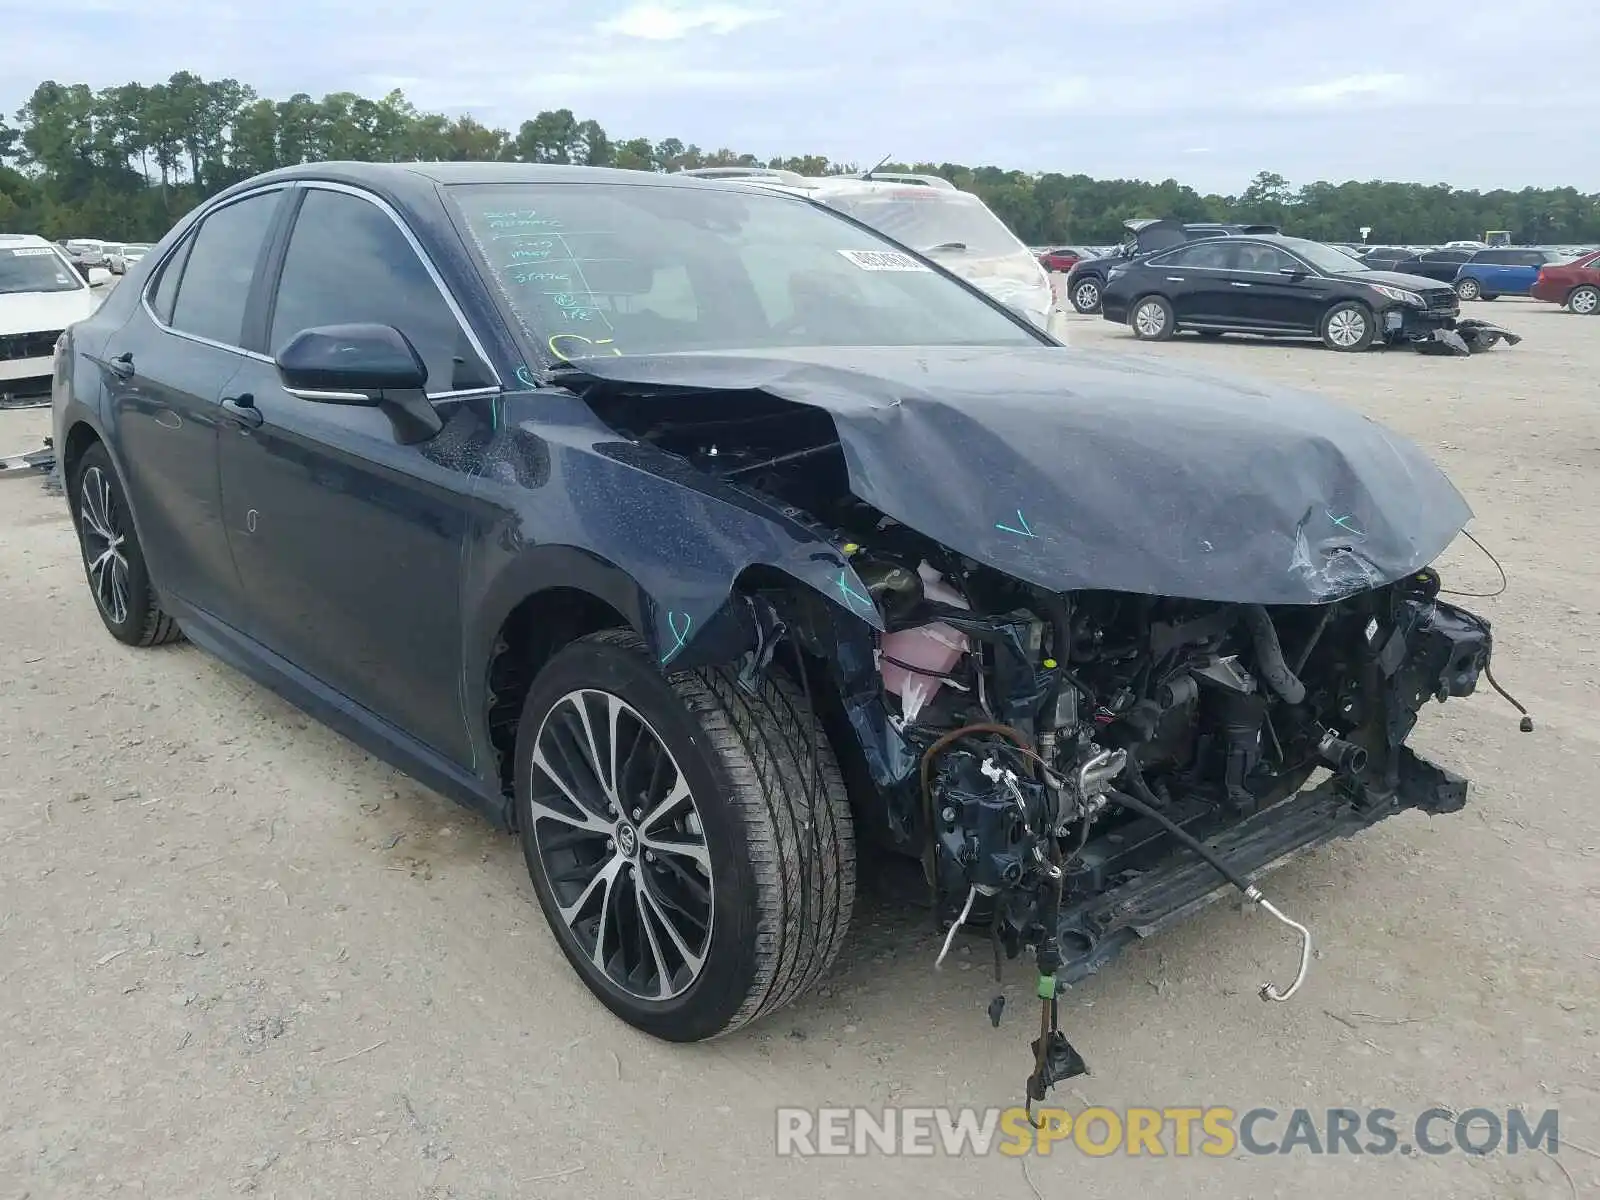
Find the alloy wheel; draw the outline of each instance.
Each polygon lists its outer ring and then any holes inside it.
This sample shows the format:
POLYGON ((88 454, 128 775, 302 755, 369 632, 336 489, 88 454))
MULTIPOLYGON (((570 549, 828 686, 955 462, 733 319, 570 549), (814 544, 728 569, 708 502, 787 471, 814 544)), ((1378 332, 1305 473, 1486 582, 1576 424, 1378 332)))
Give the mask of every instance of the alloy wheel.
POLYGON ((1135 314, 1134 320, 1137 331, 1144 337, 1153 338, 1161 334, 1166 324, 1166 316, 1163 306, 1156 302, 1151 301, 1140 305, 1135 314))
POLYGON ((1570 304, 1573 312, 1582 315, 1592 314, 1600 305, 1600 293, 1590 289, 1582 289, 1574 294, 1571 298, 1570 304))
POLYGON ((1470 280, 1463 280, 1457 286, 1457 291, 1460 298, 1469 301, 1476 300, 1479 296, 1480 288, 1476 281, 1470 280))
POLYGON ((1328 324, 1328 337, 1337 345, 1344 348, 1352 347, 1360 343, 1366 332, 1365 319, 1360 312, 1350 309, 1344 309, 1334 314, 1328 324))
POLYGON ((530 807, 535 845, 561 919, 580 949, 613 986, 639 1001, 666 1001, 684 993, 703 972, 713 936, 713 883, 708 845, 688 780, 657 732, 638 711, 610 692, 586 689, 567 693, 550 708, 539 728, 532 756, 530 807))
POLYGON ((1074 294, 1075 305, 1081 311, 1090 311, 1099 305, 1100 299, 1098 286, 1091 282, 1086 282, 1079 285, 1074 294))
POLYGON ((79 523, 84 555, 92 588, 98 604, 113 624, 120 625, 127 620, 130 607, 130 569, 125 549, 126 535, 122 528, 123 517, 114 497, 109 479, 100 467, 91 467, 83 473, 79 495, 79 523))

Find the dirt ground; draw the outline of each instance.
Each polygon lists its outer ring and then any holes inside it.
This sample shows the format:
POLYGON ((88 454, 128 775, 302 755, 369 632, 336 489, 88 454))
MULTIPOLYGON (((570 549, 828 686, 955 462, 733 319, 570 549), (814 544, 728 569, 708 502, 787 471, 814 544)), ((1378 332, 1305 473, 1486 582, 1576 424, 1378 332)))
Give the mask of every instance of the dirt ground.
MULTIPOLYGON (((1472 306, 1524 333, 1525 343, 1470 359, 1425 359, 1405 350, 1343 357, 1312 346, 1184 340, 1148 347, 1098 319, 1070 318, 1070 340, 1318 388, 1419 439, 1451 473, 1478 513, 1473 526, 1511 577, 1503 597, 1468 602, 1496 622, 1498 676, 1536 715, 1534 735, 1491 693, 1427 710, 1415 742, 1475 780, 1467 812, 1433 820, 1412 813, 1284 868, 1268 891, 1313 930, 1319 947, 1306 988, 1288 1005, 1262 1005, 1254 988, 1291 973, 1295 947, 1278 925, 1224 903, 1131 952, 1069 997, 1064 1023, 1095 1072, 1059 1096, 1066 1105, 1385 1106, 1408 1118, 1430 1107, 1560 1109, 1561 1154, 1475 1157, 1089 1158, 1067 1147, 1044 1159, 778 1159, 773 1149, 776 1105, 1009 1105, 1019 1098, 1031 1035, 1025 970, 1007 973, 1011 1010, 998 1030, 983 1015, 994 989, 977 939, 935 975, 935 940, 917 920, 865 897, 845 959, 823 992, 744 1034, 696 1048, 653 1043, 616 1022, 582 989, 544 927, 516 845, 191 647, 129 651, 103 633, 92 608, 63 501, 32 480, 0 483, 0 1200, 88 1196, 441 1197, 860 1197, 1122 1197, 1158 1188, 1189 1197, 1487 1197, 1521 1200, 1600 1194, 1600 811, 1595 792, 1600 696, 1600 324, 1525 301, 1472 306)), ((1495 569, 1465 541, 1447 555, 1447 587, 1492 591, 1495 569)), ((0 413, 0 454, 35 448, 45 412, 0 413)))

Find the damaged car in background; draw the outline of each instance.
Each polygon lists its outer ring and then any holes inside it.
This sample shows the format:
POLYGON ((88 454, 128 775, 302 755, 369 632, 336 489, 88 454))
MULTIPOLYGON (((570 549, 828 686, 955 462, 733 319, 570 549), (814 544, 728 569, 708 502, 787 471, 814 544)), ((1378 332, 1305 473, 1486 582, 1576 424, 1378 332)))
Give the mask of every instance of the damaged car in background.
POLYGON ((1319 339, 1330 351, 1363 352, 1374 346, 1408 345, 1424 353, 1463 355, 1522 340, 1518 334, 1484 321, 1461 318, 1458 290, 1422 277, 1375 269, 1336 248, 1304 239, 1270 235, 1242 235, 1195 242, 1137 257, 1108 270, 1101 313, 1106 320, 1127 324, 1137 339, 1159 341, 1188 330, 1210 338, 1230 334, 1319 339))
POLYGON ((138 645, 186 634, 431 786, 517 832, 552 934, 587 987, 624 1021, 672 1041, 716 1037, 789 1004, 824 976, 847 934, 861 858, 886 853, 913 865, 946 949, 961 926, 991 940, 1000 959, 1028 955, 1040 1009, 1029 1096, 1083 1067, 1057 1022, 1061 991, 1233 885, 1296 933, 1300 962, 1264 999, 1292 996, 1310 963, 1309 932, 1262 895, 1260 876, 1296 853, 1411 809, 1450 814, 1466 803, 1467 781, 1405 745, 1426 702, 1471 695, 1490 668, 1489 623, 1447 601, 1431 564, 1470 519, 1467 503, 1416 446, 1353 411, 1301 393, 1062 347, 998 302, 808 198, 742 184, 583 168, 455 163, 296 166, 236 185, 188 216, 62 348, 54 427, 92 594, 112 635, 138 645))

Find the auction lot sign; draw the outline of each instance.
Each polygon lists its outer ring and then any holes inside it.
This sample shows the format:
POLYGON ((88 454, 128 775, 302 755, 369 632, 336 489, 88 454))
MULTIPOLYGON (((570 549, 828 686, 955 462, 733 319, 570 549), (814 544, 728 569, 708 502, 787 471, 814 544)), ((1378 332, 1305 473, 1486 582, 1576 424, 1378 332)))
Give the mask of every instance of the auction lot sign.
POLYGON ((1459 1112, 1436 1106, 1408 1118, 1387 1108, 1291 1108, 1173 1107, 1089 1108, 1075 1113, 1059 1108, 1040 1108, 1031 1115, 1022 1108, 778 1108, 776 1115, 776 1150, 779 1156, 1017 1156, 1063 1152, 1088 1156, 1199 1157, 1322 1155, 1366 1156, 1519 1153, 1530 1151, 1559 1152, 1559 1112, 1477 1107, 1459 1112))

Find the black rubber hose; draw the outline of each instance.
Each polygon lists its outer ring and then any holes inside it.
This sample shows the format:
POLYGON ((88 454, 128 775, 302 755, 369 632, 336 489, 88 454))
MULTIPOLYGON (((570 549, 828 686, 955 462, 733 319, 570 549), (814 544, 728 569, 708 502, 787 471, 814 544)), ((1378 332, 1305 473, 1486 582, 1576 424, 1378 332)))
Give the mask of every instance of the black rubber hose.
POLYGON ((1038 724, 1041 731, 1055 730, 1061 691, 1070 670, 1068 666, 1071 646, 1070 612, 1065 599, 1053 593, 1040 593, 1039 604, 1052 625, 1052 655, 1057 664, 1043 701, 1038 724))
POLYGON ((1244 619, 1252 634, 1258 669, 1276 693, 1292 706, 1304 702, 1306 692, 1305 686, 1287 663, 1271 618, 1264 607, 1259 605, 1248 605, 1243 608, 1244 619))
POLYGON ((1251 885, 1185 829, 1159 810, 1132 796, 1114 790, 1107 793, 1109 799, 1127 809, 1157 822, 1184 845, 1216 869, 1231 884, 1244 893, 1249 894, 1251 885))

